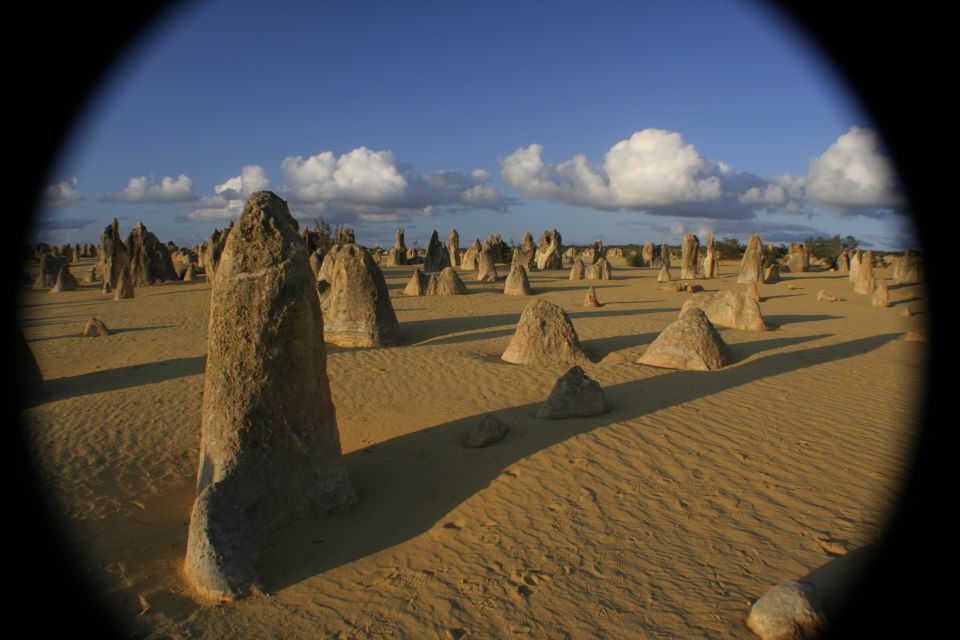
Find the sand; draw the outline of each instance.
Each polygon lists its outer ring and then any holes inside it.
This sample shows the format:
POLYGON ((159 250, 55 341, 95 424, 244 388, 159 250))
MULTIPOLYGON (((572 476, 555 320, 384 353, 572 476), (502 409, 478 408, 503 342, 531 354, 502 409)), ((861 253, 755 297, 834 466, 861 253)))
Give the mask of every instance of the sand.
MULTIPOLYGON (((181 573, 197 465, 210 287, 204 281, 137 287, 135 299, 115 301, 92 284, 73 292, 23 291, 19 321, 46 380, 44 395, 23 411, 37 470, 85 574, 91 577, 127 634, 135 637, 436 638, 529 637, 533 638, 754 637, 744 624, 751 604, 774 584, 799 577, 879 539, 912 454, 929 344, 904 341, 905 331, 927 326, 924 287, 891 285, 892 308, 873 308, 870 296, 854 294, 846 273, 820 271, 785 275, 778 284, 759 286, 767 333, 718 329, 736 359, 732 366, 713 372, 675 372, 634 363, 690 295, 658 290, 657 269, 630 268, 615 260, 613 281, 570 282, 567 270, 529 273, 533 293, 565 308, 593 362, 582 368, 603 387, 614 408, 606 415, 546 422, 533 415, 565 368, 512 365, 499 359, 529 298, 504 296, 501 283, 480 283, 463 273, 469 296, 402 297, 413 266, 383 268, 400 324, 401 344, 385 348, 328 348, 330 380, 346 462, 360 502, 351 515, 301 520, 274 534, 259 566, 269 594, 218 606, 193 599, 181 573), (484 449, 466 449, 460 439, 489 412, 512 427, 505 440, 484 449), (115 334, 92 339, 78 335, 91 315, 103 320, 115 334), (581 307, 586 286, 596 286, 603 308, 581 307), (815 298, 820 288, 847 301, 826 305, 815 298), (908 295, 914 317, 899 315, 908 295)), ((737 264, 724 262, 719 280, 696 280, 707 290, 737 289, 737 264)), ((85 274, 92 259, 71 268, 85 274)))

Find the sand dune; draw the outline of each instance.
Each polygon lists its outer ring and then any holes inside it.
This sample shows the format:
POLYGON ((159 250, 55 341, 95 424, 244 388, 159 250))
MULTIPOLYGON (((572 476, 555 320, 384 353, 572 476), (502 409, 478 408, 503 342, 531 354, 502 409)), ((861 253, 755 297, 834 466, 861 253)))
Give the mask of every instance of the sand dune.
MULTIPOLYGON (((400 324, 401 344, 384 348, 328 348, 328 367, 346 464, 359 497, 357 510, 345 517, 304 519, 275 533, 259 567, 270 594, 216 607, 195 602, 180 575, 196 474, 210 288, 204 281, 137 288, 135 299, 115 301, 90 284, 73 293, 23 292, 20 322, 46 380, 44 394, 24 411, 38 470, 85 566, 128 633, 140 637, 449 638, 473 637, 596 638, 677 637, 752 638, 744 623, 752 601, 777 582, 801 577, 827 562, 877 540, 910 459, 928 344, 904 341, 904 332, 927 324, 923 287, 890 285, 893 308, 874 308, 869 295, 853 294, 846 272, 785 273, 780 283, 760 286, 766 333, 718 329, 736 359, 732 366, 713 372, 678 372, 634 364, 662 329, 674 320, 688 294, 659 291, 655 269, 631 268, 615 261, 614 281, 570 282, 566 270, 529 273, 533 293, 565 308, 593 362, 582 368, 603 387, 614 408, 606 415, 546 422, 532 416, 566 367, 528 367, 499 360, 529 299, 502 295, 503 283, 479 283, 466 274, 469 296, 411 297, 400 295, 414 267, 383 268, 400 324), (460 438, 490 412, 512 427, 504 441, 485 449, 466 449, 460 438), (114 335, 82 339, 79 331, 91 315, 103 320, 114 335), (603 308, 581 307, 588 286, 595 286, 603 308), (847 301, 825 305, 815 299, 820 289, 847 301), (904 297, 913 294, 913 317, 900 316, 904 297)), ((698 280, 705 290, 739 290, 736 264, 723 263, 720 280, 698 280)))

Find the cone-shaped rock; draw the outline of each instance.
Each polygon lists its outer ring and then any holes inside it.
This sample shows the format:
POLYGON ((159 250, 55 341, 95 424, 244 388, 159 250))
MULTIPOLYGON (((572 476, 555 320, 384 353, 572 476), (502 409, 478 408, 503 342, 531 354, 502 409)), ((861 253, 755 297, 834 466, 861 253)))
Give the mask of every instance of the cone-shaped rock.
POLYGON ((576 258, 569 274, 569 280, 573 281, 586 279, 586 266, 584 262, 581 258, 576 258))
POLYGON ((129 268, 125 266, 121 269, 114 296, 114 300, 128 299, 136 297, 135 296, 132 276, 129 268))
POLYGON ((259 587, 256 565, 267 536, 279 526, 306 515, 345 511, 357 501, 341 459, 341 448, 327 375, 322 316, 303 241, 285 202, 269 191, 251 194, 223 252, 211 296, 197 494, 190 519, 185 566, 186 577, 201 594, 222 599, 240 598, 259 587))
POLYGON ((698 308, 690 308, 681 312, 677 320, 665 328, 637 362, 653 366, 673 369, 706 371, 718 369, 728 365, 731 361, 729 349, 704 312, 698 308))
POLYGON ((759 234, 754 234, 749 240, 741 262, 740 273, 737 280, 737 284, 745 284, 751 281, 762 281, 763 277, 763 262, 764 250, 761 238, 759 234))
POLYGON ((126 246, 120 237, 118 221, 115 217, 111 225, 105 228, 100 237, 101 255, 101 271, 105 280, 111 288, 116 288, 122 268, 129 266, 129 254, 126 246))
POLYGON ((37 278, 33 286, 38 289, 48 289, 54 286, 57 280, 61 267, 66 264, 64 260, 51 253, 45 253, 40 258, 40 270, 37 278))
POLYGON ((545 231, 538 244, 536 255, 536 265, 538 269, 563 269, 562 252, 562 240, 560 235, 556 229, 552 231, 545 231))
POLYGON ((693 234, 686 234, 682 241, 681 274, 680 278, 684 280, 697 278, 698 274, 700 247, 699 239, 693 234))
POLYGON ((855 282, 857 273, 862 263, 862 251, 858 250, 852 255, 850 261, 849 278, 850 282, 855 282))
POLYGON ((703 266, 704 274, 705 278, 711 279, 719 277, 719 261, 715 246, 715 241, 713 233, 708 233, 707 237, 705 254, 703 266))
POLYGON ((197 278, 196 267, 194 263, 189 263, 183 275, 182 281, 187 282, 194 282, 197 278))
POLYGON ((495 265, 495 257, 489 241, 485 241, 481 252, 478 257, 478 269, 477 280, 482 281, 493 282, 497 281, 498 277, 495 265))
POLYGON ((79 284, 74 276, 70 273, 68 265, 65 262, 60 268, 53 286, 50 290, 51 293, 73 291, 77 290, 79 284))
POLYGON ((326 255, 317 277, 317 285, 323 318, 324 341, 338 346, 351 347, 384 346, 396 343, 398 339, 398 324, 384 277, 379 267, 366 249, 354 243, 335 245, 326 255))
POLYGON ((753 604, 746 625, 763 640, 800 640, 817 637, 827 628, 827 621, 822 602, 822 595, 812 583, 806 582, 788 581, 775 586, 753 604))
POLYGON ((574 366, 558 379, 549 396, 536 413, 536 417, 544 419, 560 419, 570 417, 581 417, 599 415, 606 413, 612 408, 599 384, 594 380, 590 379, 579 366, 574 366))
POLYGON ((468 293, 466 286, 453 267, 447 267, 438 273, 424 274, 420 269, 416 268, 402 293, 409 296, 439 296, 464 295, 468 293))
POLYGON ((155 234, 147 230, 143 223, 138 223, 128 236, 126 244, 129 255, 131 275, 135 286, 145 286, 157 282, 179 280, 168 247, 159 241, 155 234))
POLYGON ((599 280, 608 280, 612 279, 612 269, 609 263, 605 257, 600 257, 596 262, 586 267, 586 279, 599 280))
POLYGON ((481 245, 478 239, 475 239, 465 252, 461 259, 461 268, 464 270, 474 270, 478 268, 479 256, 482 251, 481 245))
POLYGON ((90 318, 84 326, 81 333, 81 337, 93 337, 110 335, 110 331, 103 322, 96 318, 90 318))
POLYGON ((751 331, 765 331, 766 327, 758 303, 747 294, 730 291, 723 291, 714 293, 695 293, 683 305, 681 312, 691 308, 699 308, 703 310, 712 324, 718 326, 751 331))
POLYGON ((587 292, 583 304, 584 307, 599 307, 600 305, 596 295, 595 289, 594 287, 590 287, 587 292))
POLYGON ((410 279, 402 292, 404 295, 411 296, 422 296, 426 294, 429 278, 420 268, 415 268, 410 279))
POLYGON ((862 254, 861 262, 856 269, 855 276, 853 280, 853 291, 860 294, 872 294, 875 287, 873 267, 873 255, 872 251, 867 251, 862 254))
POLYGON ((522 296, 531 295, 529 282, 526 270, 521 264, 514 262, 506 279, 504 289, 504 295, 522 296))
POLYGON ((541 366, 548 366, 566 364, 570 365, 590 362, 589 358, 580 345, 576 332, 568 316, 559 306, 541 299, 530 302, 523 312, 511 341, 501 359, 516 364, 527 364, 541 366))
POLYGON ((872 305, 879 307, 890 307, 891 305, 889 290, 886 284, 883 280, 877 280, 876 285, 872 300, 872 305))
POLYGON ((658 273, 657 282, 669 282, 672 280, 670 272, 670 265, 666 262, 662 262, 662 265, 658 273))
POLYGON ((434 230, 429 240, 424 259, 424 272, 439 272, 444 268, 450 266, 450 256, 446 246, 439 241, 438 232, 434 230))

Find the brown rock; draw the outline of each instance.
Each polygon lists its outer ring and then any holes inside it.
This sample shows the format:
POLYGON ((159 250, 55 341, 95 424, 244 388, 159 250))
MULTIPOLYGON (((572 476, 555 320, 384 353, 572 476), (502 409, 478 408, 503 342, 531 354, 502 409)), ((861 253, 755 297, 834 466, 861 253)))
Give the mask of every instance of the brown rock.
POLYGON ((822 604, 822 596, 817 588, 810 582, 787 581, 775 586, 754 603, 747 620, 747 626, 763 640, 803 640, 818 637, 825 628, 827 623, 822 604))
POLYGON ((128 267, 123 267, 121 270, 114 296, 114 300, 130 299, 135 297, 132 276, 128 267))
POLYGON ((910 306, 906 305, 901 312, 900 315, 906 317, 911 317, 915 314, 914 313, 910 306))
POLYGON ((612 280, 612 269, 609 263, 605 257, 600 257, 595 263, 586 267, 585 274, 586 279, 599 280, 612 280))
POLYGON ((183 275, 182 281, 187 282, 194 282, 197 278, 196 267, 194 263, 189 263, 183 275))
POLYGON ((525 268, 521 264, 514 262, 506 279, 504 289, 504 295, 526 296, 531 294, 530 286, 525 268))
POLYGON ((602 389, 596 381, 589 378, 579 366, 574 366, 558 379, 547 399, 537 412, 536 417, 543 419, 559 419, 571 417, 582 417, 599 415, 609 412, 613 406, 608 402, 602 389))
POLYGON ((85 337, 93 337, 110 335, 110 332, 104 323, 96 318, 90 318, 84 326, 80 336, 85 337))
POLYGON ((703 266, 704 277, 710 279, 719 278, 719 260, 715 248, 715 242, 713 233, 707 233, 706 250, 703 266))
POLYGON ((817 296, 817 300, 821 302, 842 302, 846 299, 839 297, 831 296, 823 290, 819 290, 817 296))
POLYGON ((485 241, 481 252, 478 257, 478 267, 477 281, 496 282, 498 277, 495 265, 495 257, 489 241, 485 241))
POLYGON ((115 218, 110 226, 106 227, 100 236, 101 256, 101 271, 105 281, 111 289, 116 288, 122 268, 129 267, 129 254, 126 246, 120 237, 118 220, 115 218))
POLYGON ((482 251, 481 245, 478 239, 475 239, 473 243, 468 248, 462 257, 460 266, 464 270, 474 270, 478 268, 479 260, 479 256, 482 251))
POLYGON ((873 255, 872 251, 866 251, 862 256, 860 263, 856 269, 853 281, 853 291, 860 294, 872 294, 875 287, 873 260, 873 255))
POLYGON ((552 231, 545 231, 538 244, 536 255, 536 264, 538 269, 563 269, 562 250, 562 240, 560 235, 556 229, 552 231))
POLYGON ((712 324, 718 326, 750 331, 765 331, 766 327, 758 303, 745 294, 727 291, 712 293, 695 293, 684 304, 681 311, 696 307, 702 309, 712 324))
POLYGON ((669 282, 672 280, 670 272, 670 267, 668 263, 664 261, 658 274, 657 281, 660 282, 669 282))
POLYGON ((76 291, 79 286, 79 284, 74 276, 70 273, 68 264, 64 263, 60 268, 53 286, 50 290, 50 293, 76 291))
POLYGON ((583 304, 584 307, 597 307, 601 306, 598 301, 594 287, 590 287, 586 294, 583 304))
POLYGON ((459 235, 455 228, 451 228, 448 234, 448 240, 447 247, 449 256, 450 266, 455 267, 460 264, 459 235))
POLYGON ((138 286, 146 286, 158 282, 179 280, 168 247, 159 241, 155 234, 149 231, 142 222, 137 224, 127 237, 126 247, 129 253, 129 263, 133 285, 138 286))
POLYGON ((649 241, 644 244, 642 252, 642 259, 645 266, 654 266, 653 264, 655 256, 655 247, 654 243, 649 241))
POLYGON ((482 419, 481 423, 472 428, 466 435, 463 442, 464 446, 471 448, 481 448, 500 441, 506 436, 509 431, 509 427, 492 414, 488 414, 482 419))
POLYGON ((305 515, 346 511, 357 501, 341 459, 341 447, 327 375, 322 318, 304 244, 285 202, 271 192, 256 192, 247 201, 234 231, 228 237, 211 295, 197 493, 190 520, 184 574, 199 594, 230 601, 259 589, 256 565, 267 536, 278 527, 305 515))
POLYGON ((446 247, 439 241, 438 232, 434 230, 429 240, 424 259, 424 272, 440 272, 443 268, 451 266, 450 261, 450 256, 446 247))
POLYGON ((663 330, 637 362, 653 366, 673 369, 706 371, 719 369, 727 365, 732 361, 729 349, 704 312, 698 308, 690 308, 682 311, 677 320, 663 330))
POLYGON ((576 258, 570 272, 569 280, 576 281, 585 279, 586 273, 586 267, 584 262, 581 258, 576 258))
POLYGON ((680 279, 684 280, 691 279, 695 279, 698 275, 700 245, 699 240, 695 234, 686 234, 682 241, 681 274, 680 279))
POLYGON ((420 269, 416 268, 402 293, 409 296, 438 296, 461 295, 468 293, 466 286, 453 267, 448 267, 438 273, 424 274, 420 269))
POLYGON ((780 269, 778 264, 774 263, 768 266, 764 271, 762 282, 765 284, 773 284, 778 282, 781 280, 780 273, 780 269))
POLYGON ((761 302, 757 281, 752 281, 747 284, 745 293, 752 299, 758 303, 761 302))
POLYGON ((522 313, 515 332, 506 350, 501 357, 505 361, 517 364, 527 364, 540 366, 583 364, 591 361, 580 345, 576 332, 567 314, 558 306, 545 300, 540 299, 531 302, 522 313))
POLYGON ((922 330, 910 330, 906 332, 905 336, 905 340, 908 341, 929 342, 929 338, 927 332, 921 329, 922 330))
POLYGON ((794 273, 809 272, 809 257, 806 251, 804 244, 800 243, 791 243, 788 248, 788 253, 786 259, 789 272, 794 273))
POLYGON ((536 262, 536 247, 531 232, 527 232, 523 235, 521 246, 514 249, 512 259, 512 264, 520 264, 527 272, 537 269, 536 262))
POLYGON ((741 262, 740 273, 737 280, 738 284, 745 284, 751 281, 761 281, 763 278, 763 261, 764 251, 762 241, 759 234, 754 234, 749 240, 741 262))
POLYGON ((906 284, 917 283, 921 281, 921 267, 920 260, 911 249, 906 249, 903 256, 898 259, 894 266, 893 279, 901 284, 906 284))
POLYGON ((336 244, 325 256, 316 280, 323 319, 324 342, 345 347, 360 347, 395 345, 399 338, 398 324, 383 274, 368 250, 354 243, 336 244))
POLYGON ((890 297, 888 288, 886 284, 883 280, 877 280, 875 289, 872 300, 872 305, 878 307, 890 307, 891 305, 890 297))

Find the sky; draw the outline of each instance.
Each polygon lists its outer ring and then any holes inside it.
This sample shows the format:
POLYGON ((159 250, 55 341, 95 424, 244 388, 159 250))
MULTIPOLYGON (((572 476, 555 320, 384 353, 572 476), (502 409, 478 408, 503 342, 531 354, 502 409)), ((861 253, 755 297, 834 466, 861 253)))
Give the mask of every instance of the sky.
POLYGON ((155 22, 107 73, 52 165, 30 239, 51 244, 97 242, 102 229, 117 217, 124 235, 141 221, 163 241, 191 247, 238 216, 249 193, 267 188, 284 198, 302 225, 320 219, 353 227, 361 245, 389 247, 399 226, 404 228, 407 243, 425 246, 432 231, 458 230, 462 247, 498 232, 508 242, 556 228, 566 244, 678 243, 685 233, 740 238, 759 232, 766 243, 789 243, 813 236, 853 235, 867 248, 894 250, 917 245, 910 210, 882 136, 825 55, 774 7, 758 0, 594 1, 435 1, 269 2, 209 0, 176 6, 155 22))

